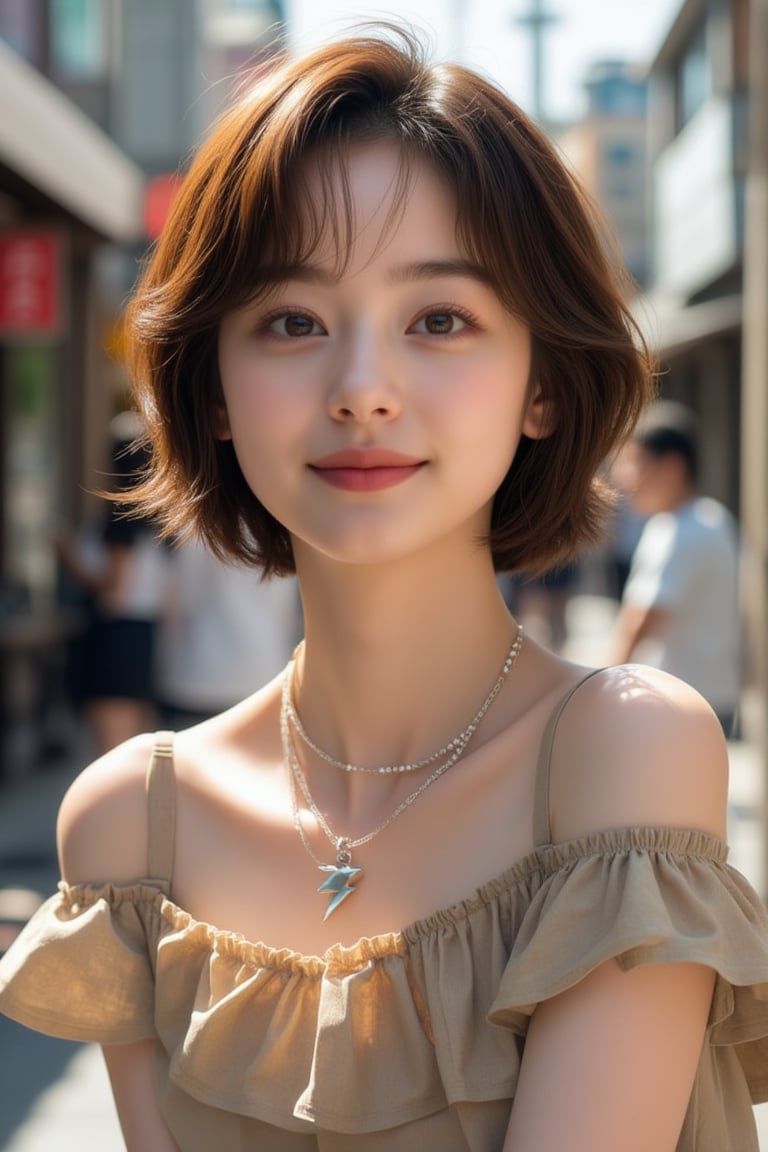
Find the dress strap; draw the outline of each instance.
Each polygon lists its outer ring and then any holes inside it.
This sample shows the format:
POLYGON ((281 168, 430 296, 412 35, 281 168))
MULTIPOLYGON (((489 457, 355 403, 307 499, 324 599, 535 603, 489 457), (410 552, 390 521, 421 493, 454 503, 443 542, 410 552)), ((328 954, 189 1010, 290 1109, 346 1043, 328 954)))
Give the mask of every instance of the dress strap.
POLYGON ((533 821, 534 844, 537 848, 551 843, 550 808, 550 778, 552 750, 558 723, 567 705, 577 690, 588 680, 604 669, 595 668, 572 684, 552 711, 545 727, 540 747, 536 770, 533 821))
POLYGON ((176 803, 173 752, 174 732, 162 731, 155 734, 153 750, 147 773, 146 782, 148 833, 148 878, 163 880, 170 886, 173 872, 175 832, 175 811, 176 803))

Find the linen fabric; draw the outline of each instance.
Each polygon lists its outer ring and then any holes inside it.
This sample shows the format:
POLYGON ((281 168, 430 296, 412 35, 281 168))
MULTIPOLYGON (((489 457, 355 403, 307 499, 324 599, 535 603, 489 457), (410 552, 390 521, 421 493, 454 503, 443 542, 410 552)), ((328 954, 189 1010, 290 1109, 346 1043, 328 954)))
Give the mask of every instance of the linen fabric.
POLYGON ((312 957, 263 945, 194 920, 173 902, 170 870, 173 853, 173 765, 169 742, 161 740, 152 764, 149 788, 150 876, 129 886, 61 884, 0 962, 0 1010, 31 1027, 58 1036, 109 1044, 155 1037, 158 1099, 181 1152, 262 1150, 272 1152, 424 1152, 498 1152, 502 1145, 531 1015, 537 1004, 569 987, 612 956, 625 970, 645 963, 697 962, 717 971, 708 1028, 677 1152, 759 1152, 751 1104, 768 1099, 768 915, 745 879, 727 863, 727 845, 705 833, 666 828, 618 829, 562 844, 548 844, 548 762, 555 715, 542 749, 535 820, 536 849, 466 900, 397 931, 312 957))

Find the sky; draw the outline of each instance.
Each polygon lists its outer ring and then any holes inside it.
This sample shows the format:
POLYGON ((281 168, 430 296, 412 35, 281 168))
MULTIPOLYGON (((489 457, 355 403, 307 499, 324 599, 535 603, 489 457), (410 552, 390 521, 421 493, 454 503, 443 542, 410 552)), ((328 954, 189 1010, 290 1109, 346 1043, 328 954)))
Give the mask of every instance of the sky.
MULTIPOLYGON (((356 0, 286 0, 289 29, 296 47, 307 47, 341 34, 351 25, 362 20, 391 17, 405 19, 426 32, 438 58, 457 59, 490 75, 515 100, 531 112, 533 97, 530 33, 516 23, 516 18, 531 10, 533 0, 390 0, 380 7, 356 0)), ((681 5, 683 0, 544 0, 544 11, 559 18, 545 34, 543 107, 550 119, 574 119, 584 110, 583 81, 590 62, 603 59, 651 60, 681 5)))

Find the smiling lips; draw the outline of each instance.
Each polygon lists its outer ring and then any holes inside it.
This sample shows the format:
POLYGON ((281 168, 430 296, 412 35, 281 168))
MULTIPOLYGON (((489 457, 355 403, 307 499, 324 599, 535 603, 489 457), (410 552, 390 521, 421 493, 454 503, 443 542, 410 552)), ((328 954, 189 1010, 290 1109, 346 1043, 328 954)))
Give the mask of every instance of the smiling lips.
POLYGON ((348 449, 326 456, 310 464, 311 470, 326 483, 336 488, 356 492, 369 492, 382 490, 402 483, 422 468, 426 461, 387 450, 373 449, 348 449))

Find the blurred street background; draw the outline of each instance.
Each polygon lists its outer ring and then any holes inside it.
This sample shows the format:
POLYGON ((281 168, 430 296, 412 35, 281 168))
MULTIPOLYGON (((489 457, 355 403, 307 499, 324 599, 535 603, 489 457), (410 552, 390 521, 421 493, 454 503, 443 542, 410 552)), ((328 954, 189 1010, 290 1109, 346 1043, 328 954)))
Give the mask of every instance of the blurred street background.
MULTIPOLYGON (((62 566, 59 539, 67 533, 85 552, 103 509, 95 491, 108 485, 110 428, 129 405, 121 317, 142 257, 163 228, 189 153, 233 93, 270 68, 277 57, 378 15, 368 4, 324 0, 0 0, 0 951, 57 879, 54 842, 55 810, 66 786, 95 750, 76 694, 78 642, 86 624, 88 597, 62 566)), ((607 216, 632 279, 632 307, 661 368, 660 392, 693 408, 701 429, 701 491, 725 504, 739 523, 742 558, 743 697, 737 738, 731 741, 730 837, 734 860, 765 898, 768 891, 768 853, 766 849, 768 569, 768 0, 644 0, 642 4, 578 0, 389 0, 385 12, 423 29, 438 54, 486 71, 542 124, 607 216)), ((0 1018, 0 1152, 118 1150, 121 1144, 98 1051, 36 1036, 0 1018)), ((614 575, 628 561, 627 542, 618 519, 602 548, 583 558, 564 602, 562 651, 589 664, 605 661, 620 591, 614 575)), ((526 625, 551 641, 552 620, 544 609, 526 625)), ((759 1110, 764 1149, 768 1152, 768 1121, 759 1110)))

